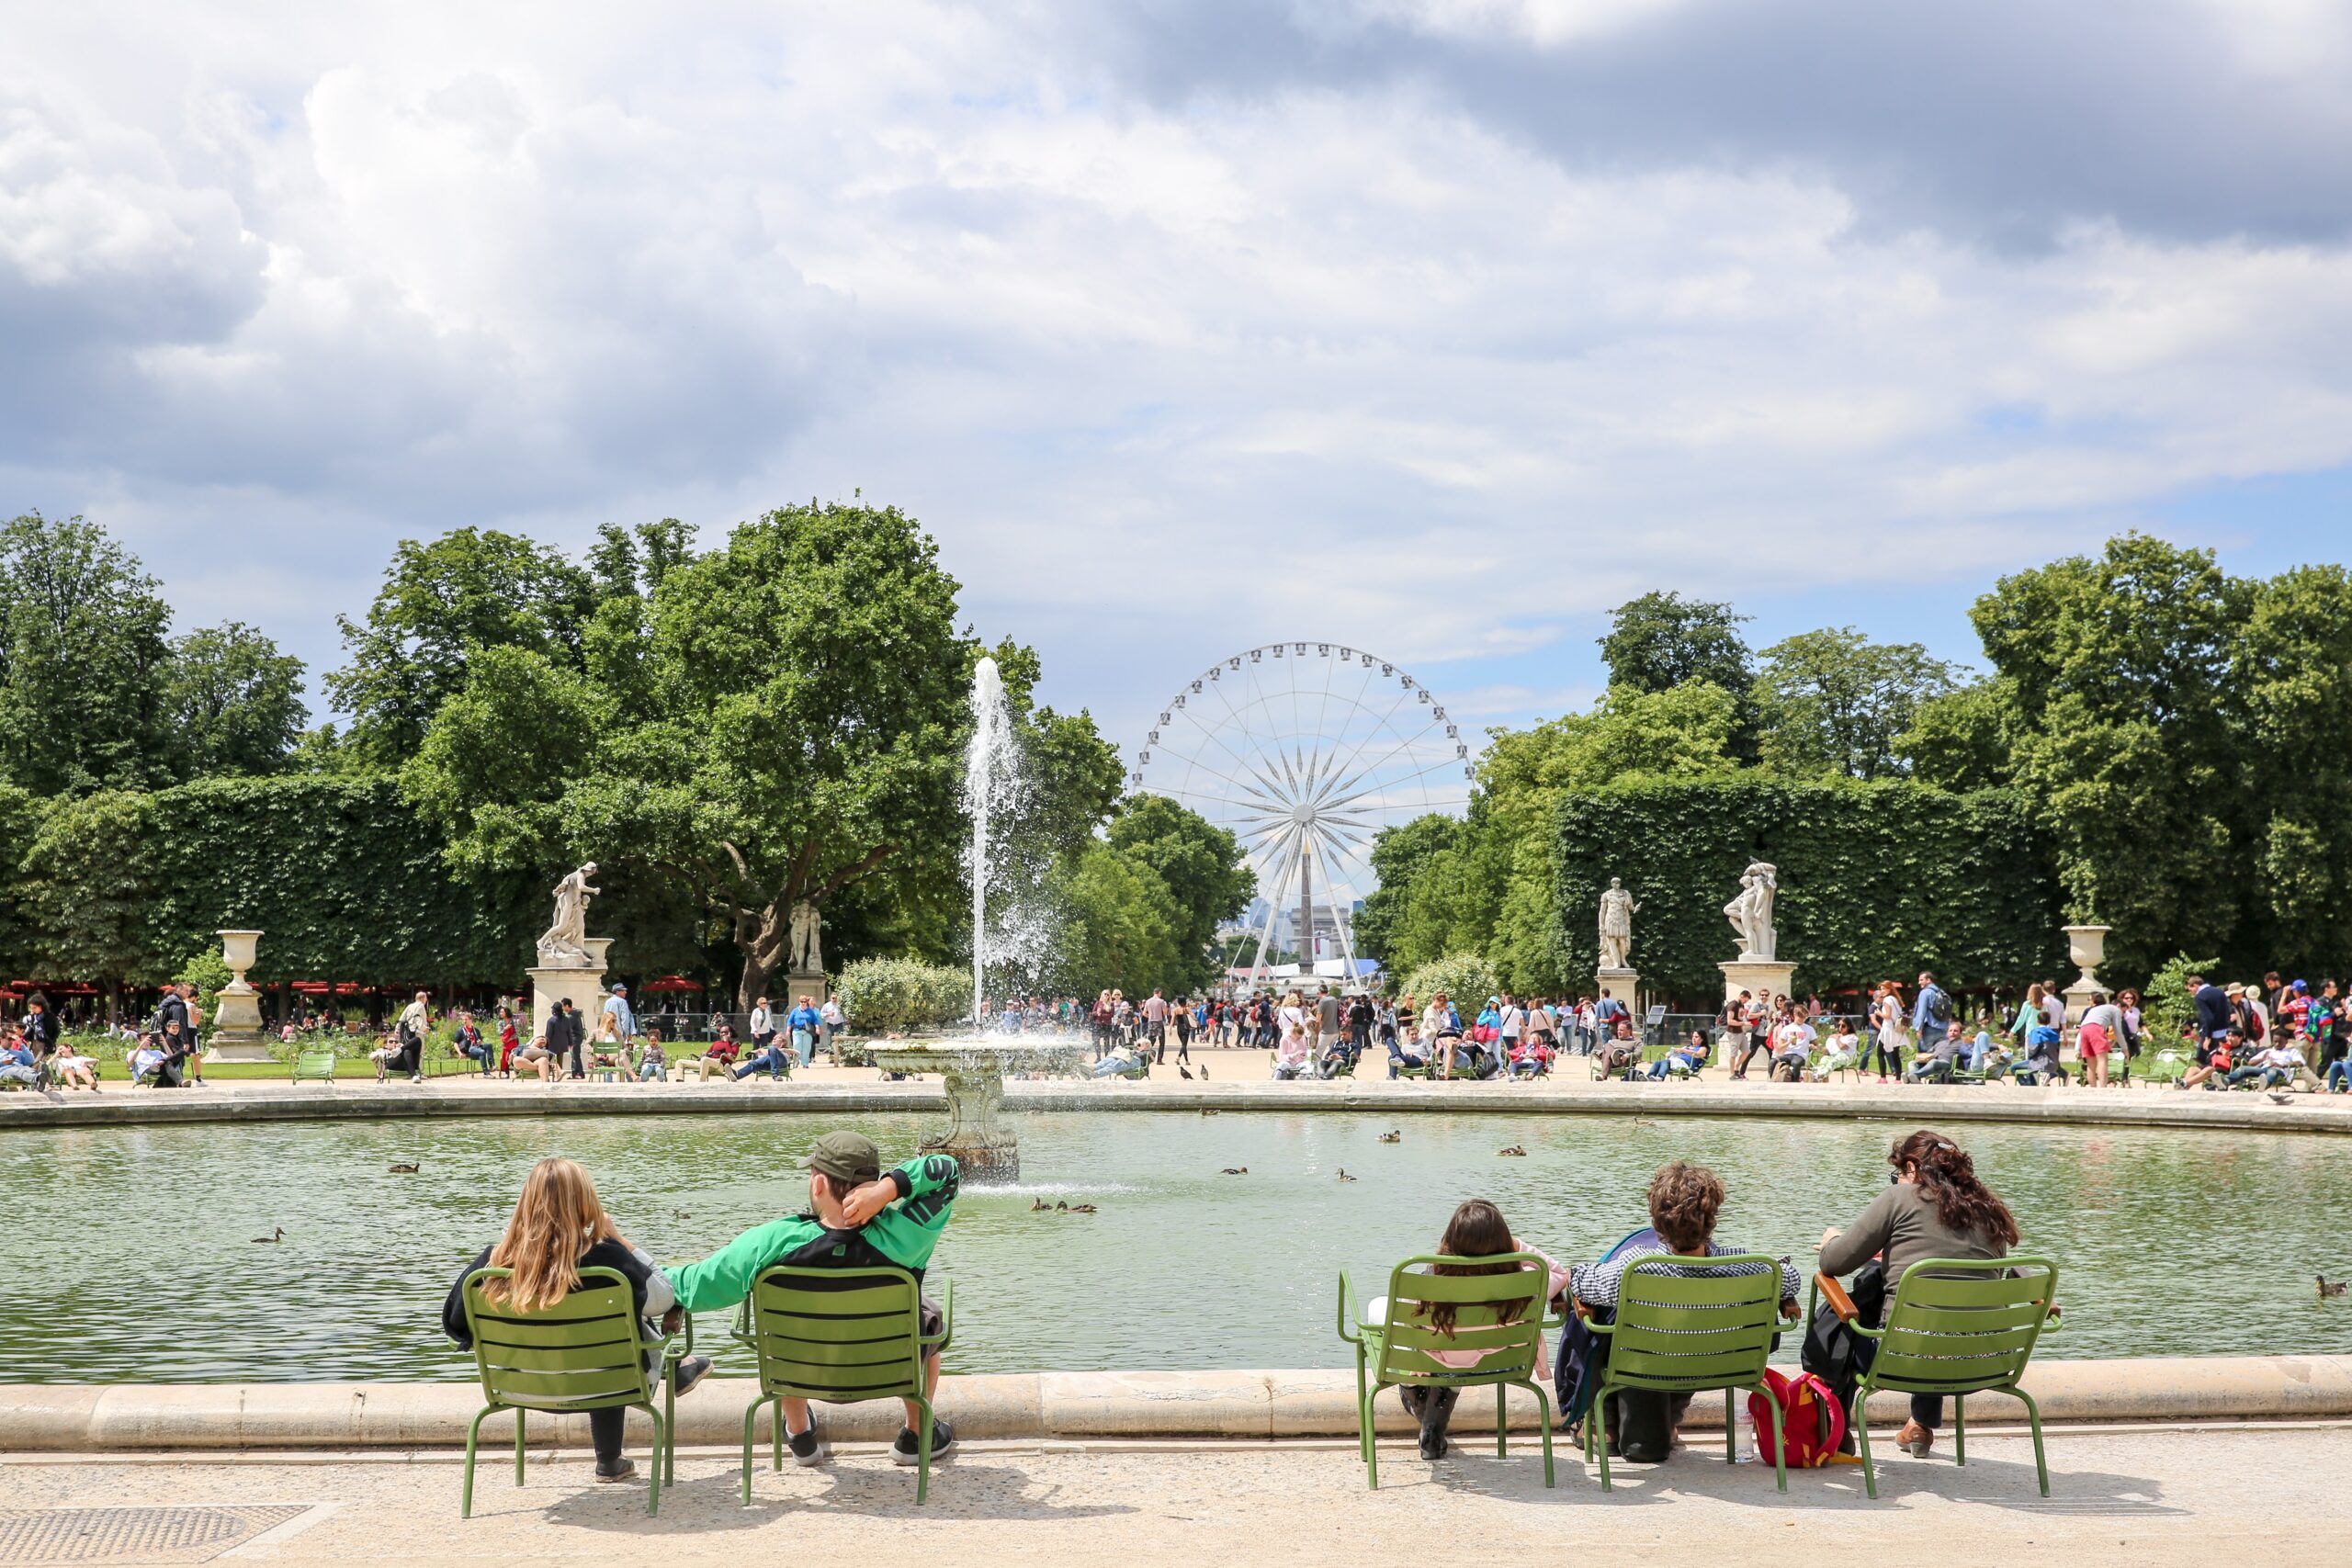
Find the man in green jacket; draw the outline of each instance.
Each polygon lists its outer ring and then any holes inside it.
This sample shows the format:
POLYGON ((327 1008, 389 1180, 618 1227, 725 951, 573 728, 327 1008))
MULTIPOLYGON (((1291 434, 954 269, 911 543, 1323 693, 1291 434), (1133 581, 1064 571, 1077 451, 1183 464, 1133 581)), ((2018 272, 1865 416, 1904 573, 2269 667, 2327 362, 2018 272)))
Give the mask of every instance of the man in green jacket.
MULTIPOLYGON (((722 1311, 744 1300, 760 1273, 772 1265, 849 1269, 891 1266, 905 1269, 920 1281, 951 1214, 959 1182, 958 1162, 945 1154, 921 1155, 884 1173, 875 1143, 858 1133, 827 1133, 798 1165, 810 1172, 808 1210, 748 1230, 708 1258, 668 1270, 679 1307, 695 1313, 722 1311)), ((817 1435, 808 1401, 788 1396, 781 1401, 787 1445, 800 1466, 821 1464, 831 1456, 817 1435)), ((892 1448, 893 1461, 907 1466, 918 1463, 918 1404, 907 1400, 905 1424, 892 1448)), ((948 1423, 934 1419, 931 1448, 934 1462, 947 1458, 956 1439, 948 1423)), ((922 1330, 936 1334, 942 1319, 937 1307, 927 1297, 922 1300, 922 1330)), ((933 1349, 925 1362, 926 1395, 936 1395, 940 1355, 933 1349)))

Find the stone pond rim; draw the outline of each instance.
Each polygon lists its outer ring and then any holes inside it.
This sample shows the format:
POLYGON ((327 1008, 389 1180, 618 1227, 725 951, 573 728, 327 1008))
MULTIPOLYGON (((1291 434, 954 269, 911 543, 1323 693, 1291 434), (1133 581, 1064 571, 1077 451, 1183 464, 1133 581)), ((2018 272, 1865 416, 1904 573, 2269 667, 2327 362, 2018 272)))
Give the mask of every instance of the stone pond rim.
MULTIPOLYGON (((1970 1087, 1811 1094, 1805 1089, 1589 1086, 1572 1091, 1500 1085, 1303 1083, 1148 1084, 1017 1080, 1002 1085, 1002 1105, 1015 1111, 1366 1112, 1379 1115, 1457 1114, 1731 1118, 2163 1128, 2352 1134, 2352 1098, 2297 1097, 2307 1103, 2279 1106, 2258 1095, 1970 1087)), ((72 1096, 23 1092, 0 1095, 0 1132, 84 1127, 548 1116, 806 1115, 933 1111, 949 1108, 948 1093, 934 1084, 694 1086, 569 1085, 554 1090, 519 1082, 485 1088, 358 1084, 252 1087, 72 1096)))

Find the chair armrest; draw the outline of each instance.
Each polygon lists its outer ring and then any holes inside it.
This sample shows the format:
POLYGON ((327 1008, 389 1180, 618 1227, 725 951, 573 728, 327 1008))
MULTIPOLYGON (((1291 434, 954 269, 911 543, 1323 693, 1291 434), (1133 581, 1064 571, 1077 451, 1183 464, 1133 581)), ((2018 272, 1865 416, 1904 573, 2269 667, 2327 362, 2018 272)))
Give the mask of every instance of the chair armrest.
POLYGON ((1859 1312, 1848 1292, 1836 1278, 1825 1272, 1815 1271, 1813 1282, 1815 1291, 1827 1301, 1836 1315, 1849 1325, 1858 1326, 1859 1312))
POLYGON ((927 1348, 944 1350, 952 1337, 953 1280, 939 1280, 940 1292, 941 1327, 936 1335, 919 1336, 919 1342, 927 1348))
POLYGON ((1343 1268, 1340 1272, 1337 1314, 1337 1325, 1339 1337, 1344 1341, 1361 1345, 1363 1337, 1353 1329, 1359 1318, 1355 1309, 1354 1294, 1348 1272, 1343 1268))
POLYGON ((680 1309, 682 1322, 679 1333, 672 1337, 665 1353, 668 1359, 673 1362, 692 1354, 694 1346, 695 1320, 692 1314, 680 1309))
POLYGON ((1579 1299, 1574 1299, 1573 1310, 1577 1316, 1582 1319, 1587 1329, 1593 1334, 1604 1336, 1613 1335, 1615 1325, 1613 1321, 1603 1322, 1595 1315, 1592 1309, 1579 1299))
POLYGON ((729 1329, 730 1337, 744 1343, 751 1343, 754 1337, 752 1332, 750 1317, 751 1310, 751 1297, 747 1294, 743 1301, 739 1303, 729 1329))

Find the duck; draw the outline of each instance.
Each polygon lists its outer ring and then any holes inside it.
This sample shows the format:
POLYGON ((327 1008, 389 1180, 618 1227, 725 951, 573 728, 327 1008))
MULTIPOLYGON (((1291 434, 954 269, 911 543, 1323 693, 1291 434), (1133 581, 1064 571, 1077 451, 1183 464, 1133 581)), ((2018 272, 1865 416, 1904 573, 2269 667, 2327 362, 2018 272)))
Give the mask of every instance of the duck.
POLYGON ((1393 1130, 1378 1135, 1376 1141, 1382 1144, 1401 1144, 1401 1130, 1393 1130))
POLYGON ((1056 1202, 1055 1207, 1055 1212, 1068 1212, 1070 1206, 1066 1200, 1056 1202))
POLYGON ((1236 1168, 1222 1168, 1220 1174, 1230 1176, 1236 1176, 1248 1174, 1248 1168, 1243 1167, 1236 1168))
POLYGON ((1354 1182, 1360 1179, 1347 1173, 1343 1168, 1337 1170, 1337 1179, 1342 1182, 1354 1182))
POLYGON ((1031 1212, 1050 1212, 1052 1207, 1044 1198, 1039 1197, 1033 1203, 1031 1212))
POLYGON ((683 1221, 691 1220, 693 1216, 687 1212, 681 1210, 673 1210, 673 1220, 683 1221))
POLYGON ((1510 1157, 1523 1157, 1527 1155, 1524 1147, 1517 1145, 1513 1145, 1503 1148, 1498 1151, 1499 1156, 1510 1157))
POLYGON ((1091 1214, 1098 1212, 1096 1204, 1081 1203, 1069 1206, 1069 1212, 1072 1213, 1091 1214))
POLYGON ((422 1166, 418 1163, 391 1163, 388 1168, 391 1174, 418 1174, 422 1166))
MULTIPOLYGON (((269 1235, 254 1236, 249 1239, 254 1243, 260 1244, 273 1244, 281 1241, 285 1233, 281 1227, 273 1227, 273 1232, 269 1235)), ((2340 1292, 2342 1287, 2338 1286, 2336 1290, 2340 1292)), ((2324 1288, 2323 1294, 2326 1293, 2324 1288)))
POLYGON ((2344 1296, 2352 1281, 2329 1281, 2322 1275, 2317 1277, 2317 1292, 2321 1299, 2344 1296))
POLYGON ((1211 1108, 1203 1108, 1199 1113, 1204 1117, 1211 1117, 1220 1113, 1217 1110, 1211 1108))

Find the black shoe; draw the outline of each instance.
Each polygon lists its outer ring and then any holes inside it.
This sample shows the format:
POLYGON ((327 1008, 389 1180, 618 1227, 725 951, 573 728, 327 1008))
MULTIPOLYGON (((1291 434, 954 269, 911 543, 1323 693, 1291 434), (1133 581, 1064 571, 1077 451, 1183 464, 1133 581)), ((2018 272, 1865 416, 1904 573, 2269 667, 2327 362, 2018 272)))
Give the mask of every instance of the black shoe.
POLYGON ((687 1356, 678 1362, 673 1374, 673 1393, 678 1395, 685 1394, 711 1371, 712 1362, 710 1358, 703 1356, 687 1356))
POLYGON ((797 1434, 786 1432, 786 1445, 797 1465, 803 1467, 815 1467, 828 1462, 831 1457, 830 1447, 818 1435, 813 1421, 808 1430, 797 1434))
MULTIPOLYGON (((912 1428, 902 1428, 891 1449, 892 1462, 901 1466, 913 1466, 919 1464, 918 1437, 912 1428)), ((931 1458, 933 1463, 944 1462, 950 1455, 956 1441, 952 1427, 944 1420, 934 1419, 933 1423, 931 1458)))
POLYGON ((595 1466, 594 1475, 598 1483, 614 1483, 627 1482, 634 1479, 637 1468, 632 1461, 624 1457, 616 1461, 609 1470, 601 1461, 595 1466))

